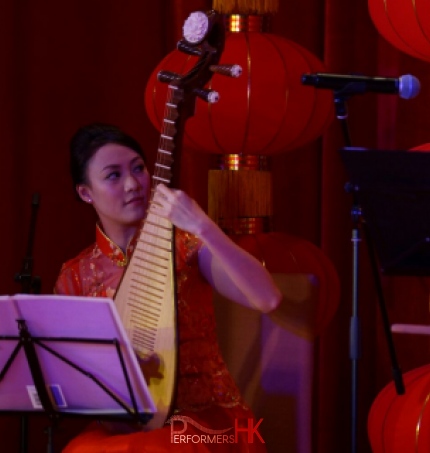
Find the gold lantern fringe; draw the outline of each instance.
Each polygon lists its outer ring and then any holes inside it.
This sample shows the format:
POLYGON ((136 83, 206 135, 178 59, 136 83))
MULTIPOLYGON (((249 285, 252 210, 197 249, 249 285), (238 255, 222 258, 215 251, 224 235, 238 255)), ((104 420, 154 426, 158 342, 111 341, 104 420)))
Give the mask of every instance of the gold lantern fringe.
POLYGON ((210 170, 208 178, 208 215, 228 232, 236 231, 241 220, 246 219, 265 218, 269 219, 272 215, 272 180, 270 171, 242 170, 210 170))
POLYGON ((258 14, 277 13, 279 5, 279 0, 213 0, 213 9, 223 14, 258 14))

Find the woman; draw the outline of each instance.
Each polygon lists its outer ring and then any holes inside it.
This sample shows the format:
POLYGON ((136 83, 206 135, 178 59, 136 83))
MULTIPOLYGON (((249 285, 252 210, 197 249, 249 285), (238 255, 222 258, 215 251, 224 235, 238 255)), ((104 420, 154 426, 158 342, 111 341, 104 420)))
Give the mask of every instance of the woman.
MULTIPOLYGON (((216 337, 212 299, 212 288, 233 301, 264 312, 274 311, 282 297, 265 268, 255 259, 229 239, 192 199, 182 192, 158 184, 150 209, 170 221, 177 227, 175 240, 176 252, 175 268, 178 297, 179 369, 177 383, 177 394, 174 404, 176 414, 189 417, 203 426, 215 429, 234 427, 237 420, 249 420, 253 415, 242 399, 219 353, 216 337)), ((93 124, 79 129, 71 141, 70 152, 72 178, 79 198, 95 208, 99 221, 96 227, 96 243, 63 265, 55 287, 56 294, 113 297, 132 252, 137 234, 148 209, 150 189, 150 179, 141 147, 135 140, 116 127, 104 124, 93 124)), ((244 431, 234 442, 215 445, 208 443, 183 443, 176 445, 172 443, 170 426, 148 432, 121 434, 110 425, 98 423, 75 439, 65 448, 65 453, 197 451, 261 451, 263 445, 259 439, 252 443, 244 431)), ((197 428, 190 425, 186 434, 201 433, 197 428)))

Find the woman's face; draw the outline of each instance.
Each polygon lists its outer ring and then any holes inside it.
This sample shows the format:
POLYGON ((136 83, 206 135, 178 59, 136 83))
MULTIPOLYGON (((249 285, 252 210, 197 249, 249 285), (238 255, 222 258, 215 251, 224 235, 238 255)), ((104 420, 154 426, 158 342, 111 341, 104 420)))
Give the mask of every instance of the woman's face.
POLYGON ((83 200, 93 205, 106 232, 113 228, 135 226, 144 218, 148 205, 150 182, 150 177, 142 157, 133 150, 120 144, 109 143, 99 148, 88 162, 87 169, 87 183, 77 186, 78 193, 83 200))

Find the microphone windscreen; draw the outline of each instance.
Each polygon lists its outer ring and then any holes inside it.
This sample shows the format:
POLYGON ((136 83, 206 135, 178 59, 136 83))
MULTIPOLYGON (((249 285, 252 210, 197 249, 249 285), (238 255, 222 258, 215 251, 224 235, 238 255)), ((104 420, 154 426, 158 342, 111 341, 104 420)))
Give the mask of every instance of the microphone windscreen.
POLYGON ((399 96, 404 99, 409 99, 413 98, 417 96, 420 90, 420 83, 418 79, 413 75, 407 74, 399 77, 399 96))

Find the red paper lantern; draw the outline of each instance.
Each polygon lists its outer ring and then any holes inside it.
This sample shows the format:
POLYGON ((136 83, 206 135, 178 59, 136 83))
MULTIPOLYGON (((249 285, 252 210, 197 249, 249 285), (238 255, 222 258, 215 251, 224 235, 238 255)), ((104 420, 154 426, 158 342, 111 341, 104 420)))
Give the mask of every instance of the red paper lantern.
POLYGON ((400 50, 412 56, 426 61, 430 61, 430 4, 428 0, 368 0, 368 6, 370 15, 378 31, 387 41, 400 50))
POLYGON ((413 151, 417 151, 428 152, 430 151, 430 143, 424 143, 426 144, 419 145, 410 149, 413 151))
POLYGON ((397 395, 393 382, 386 386, 378 395, 372 405, 368 419, 368 434, 373 453, 404 453, 408 452, 421 453, 426 453, 430 451, 430 365, 425 365, 404 374, 405 395, 397 395))
MULTIPOLYGON (((338 276, 331 262, 321 249, 305 239, 284 233, 276 232, 248 234, 233 237, 236 243, 253 255, 264 264, 271 274, 278 275, 301 276, 310 275, 313 280, 312 284, 316 297, 303 297, 302 302, 283 300, 278 311, 273 314, 274 320, 279 322, 298 335, 312 339, 323 332, 333 317, 338 307, 340 296, 340 284, 338 276)), ((288 292, 293 291, 290 286, 288 292)))
MULTIPOLYGON (((235 79, 215 74, 209 86, 220 93, 220 101, 216 104, 208 104, 201 100, 197 99, 195 115, 188 120, 185 130, 184 145, 191 150, 219 154, 239 154, 270 155, 296 148, 313 140, 319 136, 333 118, 333 96, 330 90, 318 90, 312 87, 302 85, 301 78, 303 73, 324 71, 322 63, 311 53, 296 43, 270 33, 250 32, 232 32, 227 35, 225 47, 220 64, 240 64, 244 72, 239 78, 235 79)), ((193 67, 196 58, 174 50, 163 59, 153 72, 147 84, 145 95, 146 110, 154 126, 160 131, 163 116, 167 87, 156 80, 160 68, 183 74, 193 67)))
MULTIPOLYGON (((324 330, 337 308, 340 297, 340 285, 333 265, 320 249, 307 241, 287 234, 267 232, 237 228, 236 222, 263 223, 271 214, 271 195, 268 187, 269 175, 260 173, 260 169, 248 167, 248 161, 254 159, 260 163, 260 158, 296 148, 316 139, 333 119, 333 93, 329 90, 319 90, 301 83, 303 73, 324 72, 323 64, 312 53, 293 42, 270 33, 263 32, 255 25, 263 22, 263 16, 242 15, 231 15, 224 49, 219 64, 239 64, 244 72, 236 79, 214 74, 208 87, 219 92, 221 101, 211 105, 197 98, 195 114, 186 122, 183 144, 187 149, 237 158, 247 162, 245 172, 241 171, 243 161, 233 168, 223 166, 221 173, 229 173, 227 178, 212 178, 213 197, 209 196, 209 212, 212 204, 227 207, 221 212, 212 213, 211 217, 231 235, 240 231, 244 235, 235 237, 239 245, 260 259, 272 274, 305 276, 312 276, 313 297, 304 298, 302 305, 283 303, 277 312, 275 321, 284 322, 284 326, 302 336, 313 338, 324 330), (244 193, 251 194, 246 203, 242 203, 244 193)), ((194 67, 197 58, 174 50, 163 59, 152 73, 145 90, 145 102, 148 116, 157 129, 161 131, 167 92, 167 86, 157 80, 157 73, 162 70, 185 74, 194 67)))

